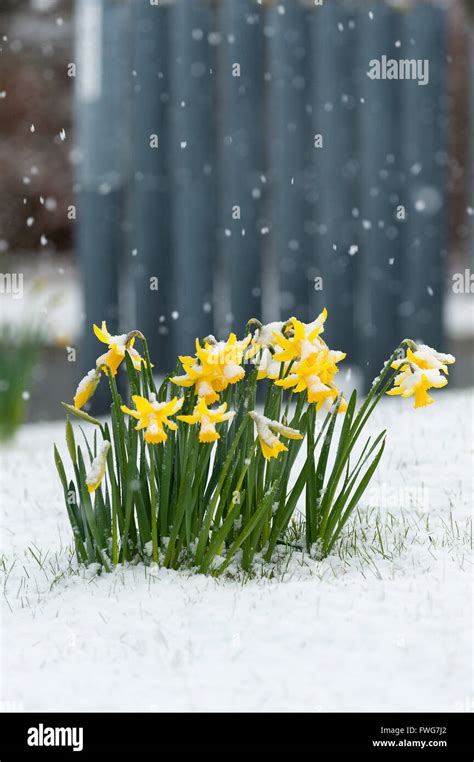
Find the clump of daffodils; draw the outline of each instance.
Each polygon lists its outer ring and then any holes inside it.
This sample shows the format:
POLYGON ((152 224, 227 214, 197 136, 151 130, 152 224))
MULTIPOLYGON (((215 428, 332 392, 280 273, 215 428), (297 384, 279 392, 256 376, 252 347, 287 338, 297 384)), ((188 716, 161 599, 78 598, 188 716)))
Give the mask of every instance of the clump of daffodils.
MULTIPOLYGON (((328 312, 324 310, 313 323, 305 324, 295 318, 291 318, 287 325, 280 330, 274 331, 274 345, 276 350, 273 355, 273 362, 284 364, 284 374, 275 379, 276 385, 288 389, 292 389, 298 393, 306 393, 308 403, 315 403, 318 411, 322 408, 329 410, 332 404, 339 394, 339 390, 334 382, 334 378, 338 371, 337 363, 342 361, 347 355, 343 352, 331 350, 321 337, 328 312)), ((339 408, 341 413, 345 408, 345 401, 339 408)), ((263 335, 268 332, 264 328, 263 335)))
POLYGON ((186 565, 203 572, 222 573, 237 560, 246 571, 251 571, 256 553, 269 563, 287 541, 292 517, 304 504, 306 548, 318 547, 321 555, 330 553, 372 478, 385 448, 385 432, 367 442, 355 458, 358 442, 370 414, 384 394, 414 397, 416 409, 434 402, 428 391, 445 386, 453 357, 407 339, 401 343, 388 360, 360 407, 354 390, 346 402, 337 383, 338 366, 347 355, 328 346, 323 337, 327 313, 325 309, 310 324, 293 317, 265 325, 252 318, 242 339, 231 333, 225 341, 209 336, 197 342, 194 356, 181 356, 182 373, 167 378, 157 387, 145 337, 138 331, 111 336, 105 322, 93 328, 96 336, 107 347, 77 387, 72 405, 65 405, 69 413, 96 427, 93 438, 85 450, 77 444, 70 417, 66 423, 66 438, 73 472, 69 478, 57 448, 54 453, 80 563, 99 562, 106 571, 118 564, 140 560, 175 568, 186 565), (104 423, 85 412, 103 376, 111 392, 111 418, 104 423), (114 380, 121 365, 127 374, 131 399, 123 400, 114 380), (265 403, 257 405, 257 385, 266 385, 265 403), (143 345, 143 357, 134 346, 137 338, 143 345), (341 427, 335 425, 340 413, 344 413, 341 427))

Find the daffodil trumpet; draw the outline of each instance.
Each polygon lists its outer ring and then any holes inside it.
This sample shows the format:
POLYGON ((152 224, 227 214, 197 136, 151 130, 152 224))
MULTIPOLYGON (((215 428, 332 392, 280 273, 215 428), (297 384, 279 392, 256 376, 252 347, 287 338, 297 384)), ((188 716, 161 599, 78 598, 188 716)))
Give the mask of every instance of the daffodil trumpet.
POLYGON ((77 387, 73 405, 65 404, 70 415, 92 425, 93 438, 85 448, 76 444, 71 419, 66 423, 66 440, 74 478, 70 480, 57 447, 55 457, 79 563, 98 563, 106 571, 120 564, 144 562, 171 568, 188 568, 217 575, 240 568, 252 574, 260 563, 274 563, 291 543, 318 558, 332 553, 377 469, 385 447, 386 431, 359 444, 369 417, 383 396, 413 398, 415 409, 433 406, 430 390, 446 387, 453 356, 406 338, 387 361, 359 406, 355 390, 346 399, 338 379, 345 352, 331 348, 323 338, 328 312, 324 310, 307 324, 294 317, 265 324, 255 318, 249 319, 243 340, 233 332, 223 339, 211 335, 196 339, 194 355, 179 357, 182 368, 156 386, 145 336, 138 329, 114 337, 105 322, 93 329, 97 338, 108 347, 77 387), (110 420, 98 420, 83 411, 105 374, 111 391, 110 420), (130 397, 120 398, 115 377, 121 365, 129 378, 130 397), (263 406, 256 404, 258 384, 267 388, 263 406), (134 349, 136 338, 143 344, 143 357, 134 349), (304 522, 295 521, 304 505, 304 522))

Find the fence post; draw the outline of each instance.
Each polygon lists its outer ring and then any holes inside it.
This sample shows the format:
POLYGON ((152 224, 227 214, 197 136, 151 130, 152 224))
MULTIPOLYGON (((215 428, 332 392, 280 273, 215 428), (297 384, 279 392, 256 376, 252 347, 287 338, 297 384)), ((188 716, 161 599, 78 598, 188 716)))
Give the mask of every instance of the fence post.
POLYGON ((426 6, 418 5, 405 17, 404 48, 414 60, 429 61, 429 82, 423 86, 412 80, 404 83, 403 124, 403 157, 407 179, 407 209, 408 215, 405 233, 403 272, 403 301, 400 306, 403 334, 418 338, 433 346, 440 346, 443 341, 442 310, 444 283, 444 269, 447 253, 445 177, 447 169, 446 136, 447 125, 445 68, 446 52, 446 13, 440 8, 432 5, 426 6))
POLYGON ((305 201, 311 138, 308 108, 310 101, 310 37, 308 33, 308 22, 311 11, 298 0, 284 0, 267 10, 266 27, 270 30, 269 43, 269 55, 271 78, 268 130, 271 149, 272 239, 277 255, 277 266, 279 270, 279 297, 281 318, 295 315, 305 321, 308 317, 308 300, 310 288, 308 277, 309 256, 308 249, 309 242, 305 227, 308 209, 305 201))
POLYGON ((400 294, 401 227, 405 222, 397 219, 397 205, 405 203, 399 193, 402 188, 401 167, 400 100, 408 83, 368 77, 368 72, 376 69, 370 65, 372 60, 380 61, 382 56, 397 58, 408 54, 406 48, 398 48, 395 44, 401 37, 401 13, 380 3, 372 6, 374 11, 369 15, 367 8, 360 10, 358 23, 359 33, 359 57, 360 95, 363 100, 358 104, 360 144, 360 200, 357 217, 361 248, 357 255, 358 275, 356 298, 356 335, 358 339, 359 363, 364 375, 366 387, 380 369, 387 357, 401 338, 397 311, 400 294))
POLYGON ((357 123, 358 103, 357 60, 357 14, 338 1, 313 9, 311 29, 313 44, 312 76, 313 88, 311 126, 311 164, 314 175, 313 196, 315 218, 312 227, 313 269, 314 285, 311 292, 311 312, 316 315, 325 306, 330 311, 324 338, 333 346, 347 351, 349 361, 355 362, 354 343, 354 270, 359 256, 357 248, 359 241, 357 222, 354 218, 353 211, 357 204, 357 184, 359 179, 360 161, 357 155, 357 123))
POLYGON ((216 107, 214 95, 215 61, 214 37, 209 36, 214 24, 214 12, 210 1, 182 0, 171 6, 171 32, 172 70, 171 75, 172 117, 170 150, 173 162, 173 274, 174 286, 172 290, 171 309, 175 319, 172 326, 174 345, 180 354, 192 352, 196 335, 204 336, 212 330, 213 256, 216 245, 216 194, 215 121, 216 107))
POLYGON ((170 334, 171 311, 170 294, 172 286, 171 186, 169 153, 171 141, 169 133, 170 75, 169 59, 171 54, 169 42, 170 26, 170 7, 140 2, 133 6, 134 53, 133 60, 133 200, 133 232, 129 249, 133 264, 136 325, 146 334, 156 370, 169 371, 175 361, 170 334))
MULTIPOLYGON (((130 79, 129 38, 129 0, 80 0, 76 5, 76 59, 77 63, 76 102, 77 145, 79 160, 77 168, 78 204, 77 227, 77 249, 84 290, 84 336, 80 353, 80 363, 83 372, 95 366, 96 358, 105 350, 92 333, 92 323, 106 319, 109 330, 113 333, 118 330, 118 293, 119 273, 123 260, 126 220, 126 161, 128 148, 127 85, 130 79)), ((109 397, 106 384, 101 384, 92 401, 93 409, 97 412, 107 409, 109 397)))
POLYGON ((263 11, 253 0, 222 0, 218 11, 219 30, 222 34, 219 83, 220 121, 219 156, 220 166, 219 179, 220 193, 219 258, 216 288, 216 323, 223 328, 227 322, 240 334, 244 329, 247 321, 251 316, 261 317, 261 268, 262 230, 262 203, 265 195, 264 168, 264 64, 263 11))

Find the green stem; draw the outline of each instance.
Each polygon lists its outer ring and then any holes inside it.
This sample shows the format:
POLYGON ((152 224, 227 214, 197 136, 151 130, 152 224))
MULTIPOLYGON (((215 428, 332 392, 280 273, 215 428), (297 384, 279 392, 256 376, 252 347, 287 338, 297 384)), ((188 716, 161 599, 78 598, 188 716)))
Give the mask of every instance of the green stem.
POLYGON ((154 462, 154 445, 149 443, 148 452, 149 450, 150 470, 150 489, 151 511, 152 548, 152 559, 156 564, 158 561, 158 539, 157 522, 156 499, 155 463, 154 462))
POLYGON ((224 462, 219 477, 212 499, 204 516, 201 530, 198 541, 195 557, 195 561, 196 565, 200 565, 204 555, 209 538, 209 532, 214 516, 215 509, 225 480, 236 451, 238 443, 242 435, 250 420, 249 416, 244 416, 235 435, 224 462))
POLYGON ((117 526, 118 520, 117 513, 116 500, 112 498, 112 561, 114 568, 118 563, 118 530, 117 526))
POLYGON ((145 362, 145 367, 144 371, 147 375, 148 383, 152 392, 156 394, 157 392, 156 387, 154 381, 151 363, 148 345, 147 341, 145 337, 141 336, 142 343, 145 362))
POLYGON ((345 463, 369 417, 391 383, 394 375, 391 365, 396 358, 399 351, 406 344, 410 343, 410 340, 404 339, 396 348, 384 366, 379 376, 375 379, 371 389, 359 411, 351 427, 346 445, 340 454, 338 460, 333 469, 323 501, 323 518, 321 526, 321 536, 323 536, 325 531, 331 505, 341 476, 345 467, 345 463), (392 372, 387 382, 386 379, 391 370, 392 372))

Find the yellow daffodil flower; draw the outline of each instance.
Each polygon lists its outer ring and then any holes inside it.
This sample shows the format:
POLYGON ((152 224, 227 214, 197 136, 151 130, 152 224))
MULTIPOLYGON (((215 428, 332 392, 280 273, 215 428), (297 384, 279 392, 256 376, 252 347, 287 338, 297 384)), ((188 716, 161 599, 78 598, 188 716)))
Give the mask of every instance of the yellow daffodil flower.
POLYGON ((274 355, 268 348, 264 347, 261 351, 260 355, 257 359, 256 363, 258 368, 257 379, 260 380, 266 378, 273 380, 277 380, 283 371, 283 375, 289 364, 285 364, 282 371, 282 363, 275 359, 274 355))
POLYGON ((298 431, 282 424, 282 423, 270 419, 263 415, 259 414, 254 410, 249 412, 249 414, 255 422, 259 442, 263 456, 268 460, 272 458, 277 458, 280 453, 288 449, 275 434, 275 432, 289 439, 304 439, 303 435, 298 431))
POLYGON ((74 408, 81 409, 93 395, 96 389, 100 379, 100 372, 97 368, 89 371, 83 379, 78 384, 74 398, 74 408))
POLYGON ((192 415, 181 415, 177 416, 178 419, 192 425, 199 424, 200 428, 199 441, 203 443, 213 442, 219 439, 221 435, 216 431, 215 424, 229 420, 235 416, 235 412, 226 412, 227 408, 227 403, 222 404, 217 408, 213 410, 209 409, 203 397, 196 406, 192 415))
POLYGON ((415 396, 415 408, 422 407, 433 403, 433 398, 428 395, 427 391, 431 388, 441 388, 448 384, 447 379, 436 369, 429 369, 423 370, 418 368, 414 369, 412 365, 404 365, 399 373, 395 378, 393 388, 386 393, 389 395, 401 395, 405 397, 415 396))
POLYGON ((273 350, 275 345, 276 336, 284 337, 283 330, 285 323, 282 321, 276 321, 263 326, 257 320, 253 319, 251 322, 257 323, 258 327, 255 331, 252 341, 251 354, 254 363, 257 367, 258 371, 257 380, 267 378, 274 380, 278 379, 282 370, 282 364, 274 358, 273 350))
POLYGON ((207 404, 211 404, 219 398, 219 393, 224 390, 231 384, 235 384, 245 376, 245 371, 242 365, 245 351, 251 340, 250 333, 244 340, 238 341, 235 334, 231 333, 227 341, 217 341, 212 337, 208 337, 203 346, 196 339, 196 357, 184 356, 179 357, 185 371, 184 375, 171 378, 172 383, 185 387, 195 387, 195 392, 199 398, 203 398, 207 404))
POLYGON ((397 368, 404 364, 407 360, 413 363, 422 369, 432 369, 441 370, 448 375, 449 371, 447 365, 455 363, 455 357, 450 354, 440 353, 426 345, 417 345, 415 351, 408 347, 406 358, 397 360, 392 363, 392 367, 397 368))
POLYGON ((275 340, 276 336, 283 337, 283 328, 285 324, 283 321, 277 321, 264 325, 257 328, 254 334, 253 343, 260 348, 263 348, 271 346, 275 346, 275 340))
POLYGON ((105 474, 107 461, 107 455, 111 445, 109 441, 104 440, 97 455, 92 462, 90 469, 86 477, 86 483, 89 493, 94 492, 99 486, 105 474))
POLYGON ((104 320, 101 328, 94 324, 93 327, 94 333, 101 342, 108 344, 109 350, 97 358, 96 363, 96 368, 89 371, 79 384, 74 397, 74 405, 77 409, 81 409, 89 400, 93 395, 97 387, 102 372, 106 373, 109 371, 115 376, 121 363, 125 357, 125 351, 129 352, 132 362, 136 370, 141 370, 143 360, 133 346, 137 332, 133 331, 131 333, 118 336, 114 336, 109 333, 104 320))
POLYGON ((184 399, 175 397, 168 402, 158 402, 155 395, 152 393, 149 400, 138 395, 133 395, 132 399, 137 410, 132 410, 124 405, 120 406, 122 411, 138 420, 137 430, 146 429, 144 437, 146 442, 153 444, 161 443, 166 441, 168 436, 164 429, 165 424, 171 430, 177 430, 177 424, 173 421, 169 420, 168 416, 173 415, 179 411, 183 405, 184 399))
POLYGON ((135 340, 134 334, 111 335, 107 329, 106 322, 103 320, 101 328, 94 324, 93 329, 96 336, 101 342, 108 345, 109 351, 99 357, 96 363, 97 367, 105 365, 109 368, 113 375, 116 375, 119 366, 125 357, 125 351, 129 352, 134 368, 140 372, 143 360, 137 351, 133 348, 135 340))
POLYGON ((305 324, 301 322, 294 317, 290 319, 290 336, 281 335, 275 334, 275 343, 282 350, 275 353, 275 359, 282 362, 298 360, 304 360, 315 355, 321 347, 321 342, 318 340, 320 335, 324 330, 324 323, 327 317, 327 310, 325 309, 313 323, 305 324))
POLYGON ((317 410, 321 409, 328 401, 332 402, 336 399, 339 393, 338 388, 323 383, 317 373, 312 372, 310 368, 306 368, 304 363, 300 363, 295 369, 295 373, 290 374, 287 378, 274 382, 284 388, 289 388, 294 387, 294 392, 302 392, 306 390, 308 403, 316 403, 317 410))
POLYGON ((213 370, 199 364, 194 357, 179 356, 185 372, 183 375, 173 377, 171 380, 174 384, 188 388, 194 386, 196 395, 200 398, 204 399, 207 404, 211 404, 219 399, 219 395, 213 387, 213 383, 214 379, 213 370))
POLYGON ((230 384, 236 383, 244 377, 245 372, 241 365, 243 361, 244 352, 251 340, 250 333, 245 339, 238 341, 235 334, 231 333, 227 341, 211 342, 205 342, 205 346, 201 348, 199 340, 196 341, 196 356, 204 367, 216 369, 214 375, 217 382, 222 385, 222 389, 215 389, 220 392, 230 384))
MULTIPOLYGON (((317 404, 318 409, 330 406, 340 393, 333 381, 334 376, 338 371, 337 364, 347 356, 342 352, 330 350, 321 336, 327 316, 327 312, 325 308, 316 319, 307 325, 293 317, 285 323, 275 323, 260 327, 255 331, 254 341, 262 347, 257 378, 270 378, 279 386, 287 389, 292 388, 296 392, 308 391, 308 402, 317 404), (270 349, 271 341, 276 348, 274 355, 270 349)), ((338 412, 342 412, 348 407, 342 399, 338 412)))
MULTIPOLYGON (((336 363, 344 359, 345 354, 325 348, 314 355, 293 365, 290 374, 285 378, 277 380, 275 384, 287 389, 292 388, 296 393, 307 391, 307 398, 309 403, 316 403, 318 411, 322 407, 329 407, 340 393, 333 381, 334 376, 338 371, 336 363)), ((347 406, 343 399, 338 411, 343 413, 347 406)))
POLYGON ((433 398, 427 393, 430 388, 441 388, 447 385, 448 380, 442 373, 449 374, 447 365, 455 362, 454 355, 440 353, 428 346, 423 344, 417 345, 413 344, 414 348, 407 348, 406 357, 395 360, 390 366, 401 371, 394 379, 394 387, 387 392, 388 395, 400 395, 405 398, 414 396, 415 408, 424 407, 433 403, 433 398))

